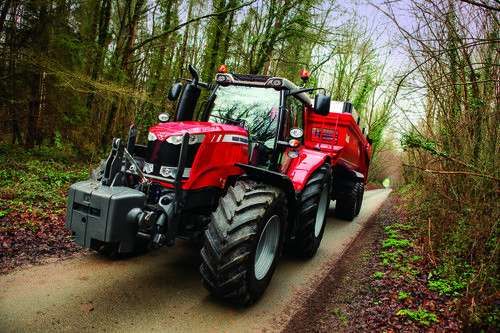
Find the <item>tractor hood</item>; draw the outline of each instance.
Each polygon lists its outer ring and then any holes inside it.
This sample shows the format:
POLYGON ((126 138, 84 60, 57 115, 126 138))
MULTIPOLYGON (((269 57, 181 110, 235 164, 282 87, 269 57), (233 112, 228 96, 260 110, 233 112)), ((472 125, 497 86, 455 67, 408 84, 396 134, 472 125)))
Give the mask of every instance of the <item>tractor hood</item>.
POLYGON ((231 125, 208 122, 190 121, 183 122, 169 122, 157 124, 149 129, 149 132, 154 134, 157 140, 163 141, 170 136, 181 135, 185 133, 194 134, 220 134, 224 133, 231 134, 237 134, 247 136, 246 130, 240 127, 231 125))
POLYGON ((225 179, 232 175, 241 174, 241 169, 235 165, 239 163, 248 163, 248 135, 246 130, 238 126, 215 123, 211 122, 186 121, 182 122, 171 122, 161 123, 151 127, 148 134, 148 142, 143 154, 144 166, 139 166, 143 171, 145 176, 160 182, 166 187, 172 187, 172 181, 176 178, 178 168, 183 168, 182 177, 182 188, 187 190, 210 187, 215 188, 223 188, 225 179), (182 136, 189 132, 189 140, 187 146, 182 145, 182 136), (181 154, 184 146, 185 155, 181 154))

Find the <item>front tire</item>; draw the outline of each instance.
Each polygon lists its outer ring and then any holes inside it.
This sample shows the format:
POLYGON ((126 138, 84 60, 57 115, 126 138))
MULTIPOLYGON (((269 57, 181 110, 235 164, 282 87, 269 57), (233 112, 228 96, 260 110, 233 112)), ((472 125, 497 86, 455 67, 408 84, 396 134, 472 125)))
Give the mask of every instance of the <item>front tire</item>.
POLYGON ((306 184, 302 192, 298 208, 298 229, 294 239, 291 244, 292 252, 296 255, 303 258, 312 258, 316 253, 322 240, 326 221, 326 216, 328 211, 330 199, 331 169, 327 163, 314 172, 306 184))
POLYGON ((287 204, 284 192, 275 187, 250 181, 238 181, 235 185, 229 187, 226 195, 221 198, 219 205, 214 213, 206 231, 204 245, 201 251, 202 263, 199 269, 205 286, 214 296, 243 305, 250 305, 259 299, 269 284, 280 256, 282 250, 286 226, 287 210, 287 204))

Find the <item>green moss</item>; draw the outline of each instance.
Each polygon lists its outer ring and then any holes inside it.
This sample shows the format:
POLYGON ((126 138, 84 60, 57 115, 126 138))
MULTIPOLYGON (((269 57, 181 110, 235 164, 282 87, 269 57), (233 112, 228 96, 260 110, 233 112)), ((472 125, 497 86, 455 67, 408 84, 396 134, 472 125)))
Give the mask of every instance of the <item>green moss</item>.
POLYGON ((343 326, 347 326, 348 322, 348 318, 346 314, 339 308, 335 308, 331 310, 331 312, 340 322, 343 326))
POLYGON ((390 238, 383 241, 382 246, 383 249, 392 248, 406 248, 410 246, 410 241, 406 239, 398 239, 390 238))
POLYGON ((410 294, 404 291, 400 291, 398 294, 398 299, 400 300, 404 300, 409 298, 410 296, 410 294))
POLYGON ((404 316, 424 326, 429 326, 433 323, 437 323, 438 321, 437 316, 433 313, 432 313, 420 308, 416 311, 404 308, 399 310, 396 314, 399 316, 404 316))

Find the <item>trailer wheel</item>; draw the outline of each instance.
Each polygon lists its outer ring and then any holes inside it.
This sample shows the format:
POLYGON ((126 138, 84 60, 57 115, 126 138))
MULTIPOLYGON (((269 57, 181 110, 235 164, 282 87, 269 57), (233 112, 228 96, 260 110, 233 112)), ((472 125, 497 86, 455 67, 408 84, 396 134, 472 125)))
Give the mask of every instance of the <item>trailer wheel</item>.
POLYGON ((324 231, 326 218, 330 201, 330 187, 331 169, 327 163, 313 173, 303 189, 298 208, 298 229, 294 239, 290 245, 291 251, 301 258, 310 258, 315 255, 322 239, 324 231))
POLYGON ((282 250, 287 218, 287 203, 284 193, 279 189, 271 186, 250 181, 237 181, 235 185, 228 188, 227 194, 222 197, 218 207, 214 213, 206 231, 204 245, 201 251, 202 263, 200 267, 200 271, 204 285, 214 296, 243 305, 253 304, 264 292, 270 281, 282 250))
POLYGON ((344 185, 342 190, 336 196, 336 204, 335 213, 338 218, 350 221, 352 221, 357 214, 358 210, 359 198, 359 191, 358 182, 353 182, 344 185))
POLYGON ((356 184, 357 188, 358 200, 357 199, 356 216, 358 216, 359 215, 362 205, 364 194, 364 183, 362 182, 357 182, 356 184))

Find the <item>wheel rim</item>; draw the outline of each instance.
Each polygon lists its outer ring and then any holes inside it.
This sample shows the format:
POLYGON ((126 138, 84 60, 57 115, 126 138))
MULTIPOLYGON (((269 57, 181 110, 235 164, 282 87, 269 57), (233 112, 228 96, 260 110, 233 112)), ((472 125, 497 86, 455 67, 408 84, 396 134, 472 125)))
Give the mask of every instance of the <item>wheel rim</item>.
POLYGON ((280 219, 277 215, 273 215, 266 223, 258 241, 255 257, 254 267, 254 271, 256 279, 259 280, 263 279, 267 274, 272 265, 277 252, 280 235, 280 219))
POLYGON ((319 203, 318 208, 316 215, 315 226, 314 233, 315 237, 318 237, 320 233, 324 223, 327 210, 329 206, 328 204, 329 202, 329 193, 328 186, 324 186, 323 190, 322 190, 319 203))

